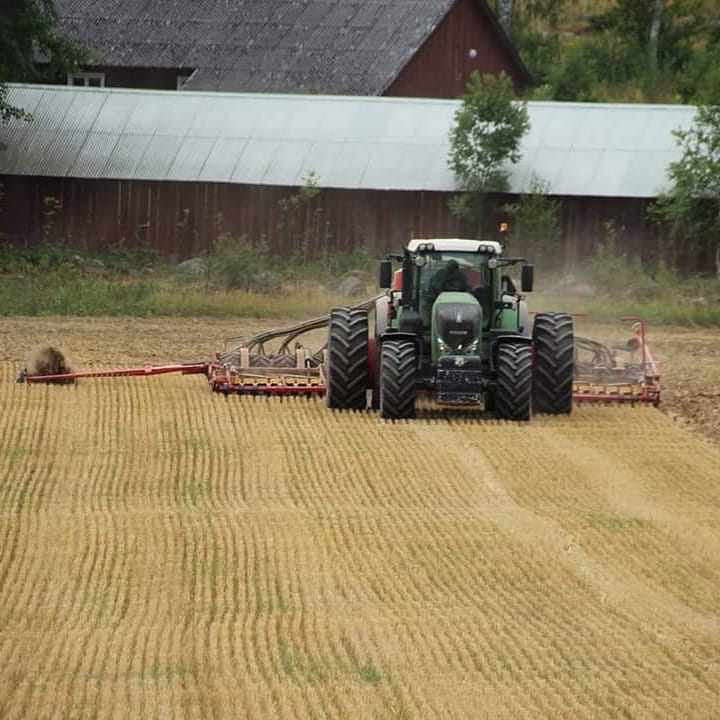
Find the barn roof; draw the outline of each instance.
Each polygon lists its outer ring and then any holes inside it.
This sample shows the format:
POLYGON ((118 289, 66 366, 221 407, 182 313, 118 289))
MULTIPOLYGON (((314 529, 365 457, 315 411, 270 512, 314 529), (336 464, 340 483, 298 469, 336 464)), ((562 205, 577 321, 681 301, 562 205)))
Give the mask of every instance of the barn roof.
MULTIPOLYGON (((105 0, 56 0, 62 34, 92 49, 96 65, 161 68, 196 68, 183 89, 256 92, 295 92, 372 95, 382 94, 455 4, 454 0, 105 0)), ((515 62, 522 77, 528 74, 486 0, 474 0, 515 62)))
MULTIPOLYGON (((458 101, 395 98, 205 93, 97 89, 60 86, 10 85, 9 101, 33 113, 33 122, 14 121, 0 129, 0 138, 9 148, 0 154, 0 173, 87 178, 166 180, 300 186, 312 172, 323 187, 359 189, 451 191, 458 189, 447 165, 449 134, 458 101)), ((680 156, 672 130, 691 126, 696 108, 684 106, 586 104, 528 102, 531 129, 522 142, 520 162, 511 169, 511 192, 528 192, 534 175, 549 184, 550 195, 654 197, 667 186, 666 168, 680 156)))

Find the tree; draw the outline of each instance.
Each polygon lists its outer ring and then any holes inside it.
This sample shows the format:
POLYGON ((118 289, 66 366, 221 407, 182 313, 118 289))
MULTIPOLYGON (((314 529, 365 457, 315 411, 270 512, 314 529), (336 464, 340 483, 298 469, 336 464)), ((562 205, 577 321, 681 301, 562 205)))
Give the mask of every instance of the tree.
POLYGON ((0 12, 0 122, 7 122, 11 119, 25 116, 24 110, 8 105, 6 83, 38 80, 53 80, 61 73, 70 71, 86 58, 86 52, 74 46, 57 32, 58 17, 53 0, 3 0, 0 12), (41 57, 46 61, 39 65, 36 60, 41 57))
POLYGON ((472 72, 467 87, 467 92, 454 116, 455 123, 450 133, 450 150, 448 162, 464 194, 454 197, 451 203, 451 209, 457 216, 473 221, 475 235, 481 234, 486 213, 487 195, 491 192, 505 192, 508 188, 509 170, 506 163, 516 163, 520 157, 520 142, 530 125, 526 104, 515 99, 511 82, 505 74, 480 76, 477 72, 472 72))
POLYGON ((687 130, 676 130, 674 134, 682 151, 681 159, 671 164, 668 173, 673 185, 671 190, 659 198, 651 210, 652 217, 669 224, 674 237, 683 237, 696 252, 709 249, 714 250, 716 276, 720 281, 720 104, 699 107, 693 126, 687 130))
POLYGON ((684 68, 691 56, 693 44, 703 25, 703 10, 697 0, 675 0, 671 3, 666 3, 662 0, 616 0, 615 4, 607 11, 591 18, 595 30, 609 32, 615 35, 622 41, 629 65, 638 73, 646 68, 652 71, 656 69, 678 72, 684 68))
POLYGON ((532 259, 536 266, 546 269, 557 268, 561 236, 561 227, 560 223, 561 207, 560 201, 549 196, 550 184, 533 174, 530 180, 528 192, 522 195, 513 203, 507 205, 503 208, 513 220, 510 224, 510 237, 514 253, 518 252, 532 259))
POLYGON ((650 25, 648 48, 648 60, 651 70, 656 70, 658 63, 658 44, 662 21, 663 0, 654 0, 650 25))
POLYGON ((449 164, 464 189, 471 191, 493 191, 500 192, 506 190, 509 170, 502 165, 507 161, 515 164, 520 158, 519 150, 521 139, 530 127, 526 103, 516 101, 510 80, 504 73, 499 76, 489 75, 480 76, 476 71, 471 74, 460 108, 454 113, 455 124, 450 133, 450 153, 449 164))
POLYGON ((511 34, 513 10, 513 0, 498 0, 497 5, 497 14, 501 25, 507 34, 511 34))

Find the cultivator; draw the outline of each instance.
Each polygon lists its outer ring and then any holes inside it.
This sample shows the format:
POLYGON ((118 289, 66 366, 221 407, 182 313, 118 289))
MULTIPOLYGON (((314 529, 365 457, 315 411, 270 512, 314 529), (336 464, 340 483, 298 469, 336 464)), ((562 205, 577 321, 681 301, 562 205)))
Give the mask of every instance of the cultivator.
MULTIPOLYGON (((184 364, 73 372, 69 371, 61 361, 57 364, 65 372, 48 372, 46 368, 24 369, 17 378, 17 382, 69 384, 78 379, 128 376, 144 377, 174 373, 186 375, 195 374, 205 375, 212 391, 228 395, 273 396, 323 396, 326 392, 327 343, 325 337, 330 318, 328 314, 298 324, 253 335, 227 338, 225 351, 216 354, 213 360, 184 364)), ((660 366, 647 346, 645 323, 640 317, 622 318, 632 324, 632 337, 621 345, 609 345, 583 337, 575 337, 575 373, 572 398, 577 402, 633 402, 658 404, 660 400, 660 366)), ((374 307, 379 298, 375 297, 352 308, 367 311, 374 307)))
POLYGON ((653 356, 646 342, 646 327, 643 319, 636 317, 624 317, 623 321, 632 323, 632 336, 625 344, 608 346, 597 341, 575 336, 575 359, 573 397, 576 402, 643 402, 658 405, 660 401, 660 364, 653 356))

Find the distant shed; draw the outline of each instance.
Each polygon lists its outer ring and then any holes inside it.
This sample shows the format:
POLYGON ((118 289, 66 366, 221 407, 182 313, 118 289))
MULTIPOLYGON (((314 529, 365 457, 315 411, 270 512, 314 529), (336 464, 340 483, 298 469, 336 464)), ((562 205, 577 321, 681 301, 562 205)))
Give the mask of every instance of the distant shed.
MULTIPOLYGON (((186 256, 210 246, 220 232, 268 242, 275 252, 290 252, 302 245, 312 251, 360 246, 379 251, 396 248, 412 236, 445 235, 459 231, 447 203, 457 186, 447 164, 449 134, 457 101, 385 98, 138 91, 12 85, 9 100, 34 114, 32 123, 14 122, 0 130, 0 140, 9 147, 0 157, 0 173, 4 191, 0 224, 5 239, 21 244, 37 243, 41 235, 49 197, 58 198, 52 218, 54 232, 86 247, 148 244, 168 254, 186 256), (311 179, 318 185, 306 203, 288 202, 311 179)), ((522 144, 522 159, 511 171, 511 194, 527 193, 535 176, 548 184, 549 193, 562 201, 565 254, 570 261, 593 250, 611 221, 620 240, 631 253, 650 258, 658 249, 658 231, 646 218, 647 205, 667 186, 666 168, 679 156, 672 129, 691 126, 696 109, 682 106, 616 105, 529 102, 531 129, 522 144)))

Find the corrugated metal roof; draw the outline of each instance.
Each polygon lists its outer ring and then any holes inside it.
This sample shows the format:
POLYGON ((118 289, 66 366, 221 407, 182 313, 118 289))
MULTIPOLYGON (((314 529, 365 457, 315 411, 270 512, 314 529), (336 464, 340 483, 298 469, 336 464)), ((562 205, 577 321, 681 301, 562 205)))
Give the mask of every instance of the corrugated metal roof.
MULTIPOLYGON (((442 100, 320 96, 196 93, 11 85, 9 101, 33 111, 36 119, 31 123, 15 121, 0 129, 0 140, 9 146, 0 156, 0 172, 7 174, 220 182, 298 186, 312 171, 324 187, 360 189, 453 191, 457 187, 447 164, 449 133, 458 102, 442 100)), ((691 126, 696 108, 685 106, 627 105, 530 102, 528 106, 532 128, 522 143, 522 160, 512 168, 511 191, 528 192, 534 176, 549 184, 550 194, 625 197, 653 197, 668 187, 666 169, 680 154, 672 130, 691 126)))

